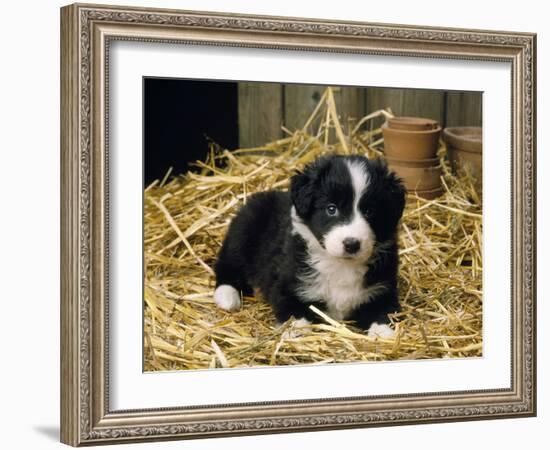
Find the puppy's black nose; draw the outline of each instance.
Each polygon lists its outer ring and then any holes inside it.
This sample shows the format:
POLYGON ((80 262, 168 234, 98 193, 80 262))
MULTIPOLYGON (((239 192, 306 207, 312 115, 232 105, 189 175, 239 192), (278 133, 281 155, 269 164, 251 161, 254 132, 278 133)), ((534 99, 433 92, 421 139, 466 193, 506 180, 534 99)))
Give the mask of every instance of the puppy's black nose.
POLYGON ((354 238, 345 238, 343 242, 344 247, 345 251, 349 254, 354 254, 358 252, 360 248, 360 241, 354 238))

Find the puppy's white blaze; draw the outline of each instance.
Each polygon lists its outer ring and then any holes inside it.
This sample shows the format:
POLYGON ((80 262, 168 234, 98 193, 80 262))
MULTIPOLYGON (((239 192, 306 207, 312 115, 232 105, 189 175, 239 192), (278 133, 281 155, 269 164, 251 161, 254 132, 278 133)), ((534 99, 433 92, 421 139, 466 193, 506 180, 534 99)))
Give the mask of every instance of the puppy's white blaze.
POLYGON ((238 311, 241 307, 241 297, 239 293, 233 286, 227 285, 221 285, 216 288, 214 295, 214 299, 217 305, 222 309, 229 311, 238 311))
POLYGON ((362 163, 346 161, 345 164, 347 165, 350 175, 354 192, 354 209, 357 213, 359 201, 362 195, 366 189, 370 181, 368 175, 366 168, 362 163))
POLYGON ((368 331, 368 336, 373 337, 379 337, 385 339, 392 339, 395 335, 395 331, 390 327, 386 324, 381 324, 374 322, 370 327, 368 331))
POLYGON ((351 222, 335 227, 323 237, 325 247, 330 254, 334 256, 347 256, 344 247, 343 241, 347 238, 353 238, 358 240, 361 244, 359 252, 352 257, 359 260, 365 261, 371 256, 376 239, 373 231, 366 219, 359 210, 359 203, 362 196, 369 184, 369 178, 366 168, 363 163, 345 161, 349 172, 353 189, 353 214, 351 222))

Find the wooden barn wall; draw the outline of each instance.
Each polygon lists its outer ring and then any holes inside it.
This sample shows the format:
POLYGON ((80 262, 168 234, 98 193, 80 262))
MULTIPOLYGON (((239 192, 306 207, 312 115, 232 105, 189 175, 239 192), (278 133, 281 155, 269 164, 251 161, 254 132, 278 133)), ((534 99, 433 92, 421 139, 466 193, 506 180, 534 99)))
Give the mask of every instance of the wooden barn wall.
MULTIPOLYGON (((388 107, 397 115, 429 117, 436 120, 443 126, 481 126, 482 114, 482 94, 444 91, 389 88, 367 88, 343 87, 335 89, 335 98, 340 116, 347 119, 341 123, 346 128, 351 125, 348 120, 352 122, 373 111, 388 107)), ((238 83, 239 147, 254 147, 284 137, 282 126, 292 131, 303 126, 321 97, 325 86, 265 83, 238 83)))

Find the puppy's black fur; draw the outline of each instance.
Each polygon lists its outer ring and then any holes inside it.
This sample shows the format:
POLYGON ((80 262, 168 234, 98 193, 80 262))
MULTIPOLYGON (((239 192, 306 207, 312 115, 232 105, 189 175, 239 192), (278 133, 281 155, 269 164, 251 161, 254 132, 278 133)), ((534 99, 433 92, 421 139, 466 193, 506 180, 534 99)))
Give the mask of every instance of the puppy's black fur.
POLYGON ((397 227, 404 208, 405 191, 401 183, 382 161, 355 156, 332 156, 319 159, 291 179, 290 192, 270 191, 252 195, 232 221, 215 266, 216 286, 229 285, 244 294, 250 294, 257 287, 272 307, 278 322, 284 322, 293 316, 297 319, 304 318, 315 323, 320 318, 308 308, 312 304, 322 310, 327 310, 327 299, 304 299, 302 294, 304 277, 316 270, 312 264, 312 245, 308 240, 316 239, 321 247, 325 247, 324 239, 331 230, 351 221, 358 210, 375 234, 374 250, 369 258, 361 263, 366 268, 361 283, 366 287, 383 283, 386 288, 370 295, 346 313, 344 319, 355 321, 358 326, 366 330, 374 323, 389 323, 388 314, 399 311, 397 288, 398 250, 396 238, 397 227), (366 171, 369 182, 358 203, 354 203, 354 189, 348 164, 354 164, 366 171), (306 237, 296 231, 296 220, 307 228, 313 237, 306 237), (327 205, 335 206, 338 212, 337 216, 328 215, 327 205), (294 207, 294 219, 291 212, 294 207))

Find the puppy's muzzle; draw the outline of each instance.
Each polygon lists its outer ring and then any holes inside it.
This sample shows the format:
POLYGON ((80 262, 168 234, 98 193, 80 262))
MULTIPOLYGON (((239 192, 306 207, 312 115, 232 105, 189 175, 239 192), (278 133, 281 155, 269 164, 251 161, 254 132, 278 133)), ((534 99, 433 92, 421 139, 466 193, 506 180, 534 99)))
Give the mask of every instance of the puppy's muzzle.
POLYGON ((344 249, 346 253, 351 255, 355 254, 360 250, 361 244, 359 240, 354 238, 345 238, 343 242, 344 249))

